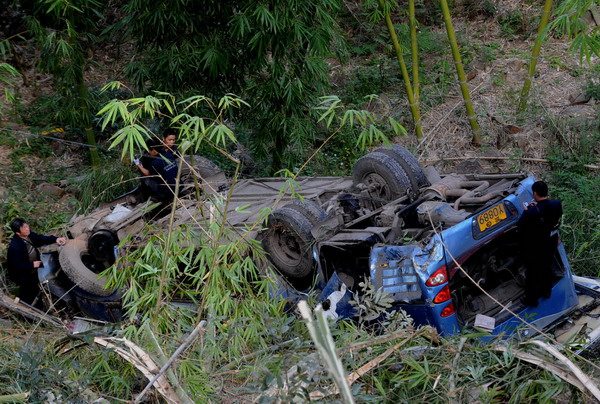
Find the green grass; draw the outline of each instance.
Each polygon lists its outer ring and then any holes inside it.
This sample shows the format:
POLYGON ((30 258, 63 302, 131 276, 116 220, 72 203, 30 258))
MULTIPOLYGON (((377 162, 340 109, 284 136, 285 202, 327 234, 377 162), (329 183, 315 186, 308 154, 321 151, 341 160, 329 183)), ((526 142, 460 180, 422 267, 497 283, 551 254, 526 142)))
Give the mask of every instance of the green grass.
POLYGON ((551 149, 549 156, 552 166, 549 178, 554 197, 562 200, 564 212, 563 224, 561 230, 561 235, 566 247, 572 267, 577 274, 591 276, 600 276, 600 199, 599 195, 600 185, 600 173, 596 170, 584 166, 598 164, 600 153, 600 131, 593 129, 593 122, 591 127, 585 125, 574 128, 576 135, 575 140, 568 143, 555 143, 551 149))

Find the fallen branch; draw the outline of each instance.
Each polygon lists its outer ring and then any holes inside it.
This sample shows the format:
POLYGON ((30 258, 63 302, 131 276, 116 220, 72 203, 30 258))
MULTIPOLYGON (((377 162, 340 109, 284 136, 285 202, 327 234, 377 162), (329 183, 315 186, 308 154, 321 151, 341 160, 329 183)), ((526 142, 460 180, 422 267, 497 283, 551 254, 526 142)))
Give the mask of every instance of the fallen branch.
POLYGON ((600 402, 600 389, 596 385, 592 379, 588 376, 574 363, 561 353, 553 346, 547 343, 536 340, 528 341, 528 343, 537 345, 542 348, 548 352, 560 361, 563 365, 567 366, 588 391, 600 402))
POLYGON ((362 366, 356 371, 350 374, 347 378, 347 382, 351 385, 363 375, 377 367, 386 359, 399 348, 415 338, 431 332, 432 330, 429 326, 424 328, 420 329, 410 336, 400 342, 389 348, 383 353, 377 357, 366 364, 362 366))
MULTIPOLYGON (((450 161, 454 161, 477 160, 491 160, 510 161, 514 160, 521 161, 534 162, 547 163, 551 162, 547 159, 537 158, 528 158, 506 157, 482 157, 475 156, 471 157, 462 157, 442 158, 424 161, 425 164, 429 164, 437 162, 450 161)), ((583 167, 591 169, 600 169, 600 166, 588 164, 584 164, 583 167)))
MULTIPOLYGON (((105 338, 95 337, 93 342, 110 349, 137 368, 148 380, 152 380, 159 370, 159 368, 149 355, 145 353, 142 349, 128 340, 123 338, 113 338, 115 337, 105 338), (129 350, 119 347, 114 343, 123 343, 129 350)), ((164 375, 160 375, 154 383, 156 389, 165 399, 169 403, 180 404, 181 402, 164 375)))
POLYGON ((21 315, 26 318, 33 320, 39 320, 49 325, 57 327, 64 327, 63 323, 57 318, 31 306, 21 301, 16 301, 0 291, 0 306, 7 308, 11 311, 21 315))
POLYGON ((30 394, 29 392, 24 392, 26 393, 22 393, 7 395, 1 395, 0 398, 0 403, 26 403, 30 394))
POLYGON ((503 352, 508 352, 521 360, 537 366, 552 373, 575 387, 583 391, 585 388, 583 384, 575 377, 564 369, 537 356, 517 349, 512 349, 505 346, 497 346, 493 349, 503 352))
POLYGON ((178 356, 191 344, 198 334, 206 324, 206 320, 201 320, 198 324, 186 339, 176 350, 169 359, 162 367, 158 373, 152 378, 142 392, 138 395, 134 401, 134 403, 139 403, 144 396, 147 392, 160 377, 164 378, 164 374, 169 368, 178 356))
MULTIPOLYGON (((374 345, 378 345, 392 341, 398 339, 406 337, 413 335, 415 331, 412 329, 407 331, 405 330, 397 332, 387 335, 376 337, 370 340, 354 344, 348 347, 341 348, 338 352, 342 353, 354 351, 366 348, 374 345)), ((439 337, 433 328, 426 326, 431 331, 423 335, 429 339, 432 343, 439 344, 439 337)))

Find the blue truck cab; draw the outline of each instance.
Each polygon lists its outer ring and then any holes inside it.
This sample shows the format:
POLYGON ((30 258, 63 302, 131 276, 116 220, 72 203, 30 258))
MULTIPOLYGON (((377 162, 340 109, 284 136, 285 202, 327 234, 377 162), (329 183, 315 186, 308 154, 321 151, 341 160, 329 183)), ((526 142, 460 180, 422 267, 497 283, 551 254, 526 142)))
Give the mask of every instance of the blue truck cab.
POLYGON ((517 239, 516 224, 522 212, 523 203, 533 200, 531 188, 535 178, 529 177, 519 183, 516 191, 490 207, 433 236, 428 244, 422 248, 417 245, 375 246, 370 255, 370 275, 375 286, 389 292, 399 307, 411 315, 416 324, 428 324, 433 326, 443 335, 458 334, 465 325, 474 325, 477 315, 485 316, 488 321, 486 325, 492 335, 510 335, 521 329, 524 335, 532 334, 533 330, 523 326, 523 321, 533 323, 539 330, 557 321, 577 305, 578 299, 570 266, 563 245, 557 236, 557 249, 552 266, 553 285, 550 298, 540 300, 537 307, 527 307, 522 302, 525 267, 521 258, 528 251, 522 251, 517 239), (406 292, 409 287, 415 291, 411 294, 406 292), (484 272, 480 268, 485 265, 489 266, 484 272))

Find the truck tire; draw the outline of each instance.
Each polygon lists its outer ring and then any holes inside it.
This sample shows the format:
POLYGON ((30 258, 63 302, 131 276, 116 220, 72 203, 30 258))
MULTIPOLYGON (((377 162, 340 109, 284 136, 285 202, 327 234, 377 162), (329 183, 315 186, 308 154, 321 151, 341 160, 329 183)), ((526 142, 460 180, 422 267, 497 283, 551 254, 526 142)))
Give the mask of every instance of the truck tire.
POLYGON ((313 225, 315 225, 328 219, 326 212, 316 203, 310 200, 300 200, 296 199, 291 202, 286 204, 284 207, 296 210, 302 213, 310 220, 313 225))
POLYGON ((311 231, 313 223, 305 213, 286 206, 276 210, 268 217, 266 234, 262 241, 263 247, 268 254, 272 263, 280 273, 284 276, 295 286, 295 282, 301 283, 313 275, 314 264, 312 256, 312 244, 314 240, 311 231))
POLYGON ((84 263, 84 258, 87 263, 88 258, 92 258, 88 255, 87 242, 83 240, 76 239, 74 240, 69 240, 62 249, 59 255, 59 260, 62 268, 69 279, 86 292, 100 296, 108 296, 114 293, 114 290, 103 289, 107 280, 99 278, 97 273, 106 268, 95 268, 91 265, 84 263), (93 267, 89 269, 88 265, 93 267))
POLYGON ((391 147, 380 147, 374 150, 374 152, 379 152, 387 155, 393 158, 401 165, 407 174, 413 186, 413 190, 417 193, 420 188, 429 186, 430 184, 421 165, 415 156, 405 148, 396 144, 391 147))
POLYGON ((386 154, 379 152, 371 152, 358 160, 353 169, 353 183, 356 185, 360 183, 369 186, 375 185, 375 192, 372 194, 373 198, 385 201, 391 201, 405 195, 412 188, 410 179, 400 164, 393 158, 386 154))

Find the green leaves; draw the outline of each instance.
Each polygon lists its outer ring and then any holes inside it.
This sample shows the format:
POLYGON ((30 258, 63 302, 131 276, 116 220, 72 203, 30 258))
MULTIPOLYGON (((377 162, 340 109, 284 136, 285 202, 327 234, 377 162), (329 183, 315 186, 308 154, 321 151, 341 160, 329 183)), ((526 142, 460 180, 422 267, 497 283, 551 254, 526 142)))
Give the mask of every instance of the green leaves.
MULTIPOLYGON (((345 109, 339 97, 335 96, 320 97, 320 104, 314 109, 321 112, 318 122, 324 122, 326 127, 330 128, 334 121, 337 125, 336 132, 345 130, 350 131, 354 130, 358 132, 356 139, 356 146, 363 150, 372 145, 377 143, 390 144, 389 138, 380 127, 393 132, 393 135, 406 135, 406 129, 396 120, 392 117, 378 117, 368 110, 363 110, 345 109)), ((365 97, 372 101, 376 96, 373 95, 365 97)))
MULTIPOLYGON (((249 106, 245 101, 233 94, 227 94, 220 98, 217 106, 209 97, 198 95, 189 97, 179 102, 174 96, 166 92, 154 92, 154 96, 136 97, 125 100, 113 99, 98 112, 103 131, 110 125, 120 124, 124 125, 112 135, 110 148, 123 146, 122 155, 130 154, 131 158, 138 150, 147 150, 146 141, 151 138, 157 136, 148 130, 144 123, 147 119, 154 119, 158 117, 170 117, 171 125, 179 128, 179 139, 182 144, 186 142, 194 151, 198 151, 205 142, 225 148, 230 144, 237 143, 237 139, 229 124, 224 123, 224 116, 228 110, 249 106), (209 113, 207 117, 191 114, 200 111, 204 111, 209 113), (177 114, 177 109, 182 107, 185 112, 177 114)), ((118 82, 113 82, 103 86, 103 91, 120 88, 122 84, 118 82)))
POLYGON ((573 41, 569 49, 575 53, 579 53, 580 63, 584 60, 590 65, 592 55, 600 56, 600 27, 586 24, 584 20, 584 16, 591 8, 600 6, 600 0, 568 0, 560 2, 554 13, 555 19, 549 26, 554 31, 573 39, 573 41))
POLYGON ((130 124, 118 130, 111 138, 112 142, 109 148, 113 148, 122 143, 123 145, 121 157, 125 157, 128 152, 132 160, 137 150, 147 150, 145 140, 149 138, 148 131, 143 127, 137 124, 130 124))

